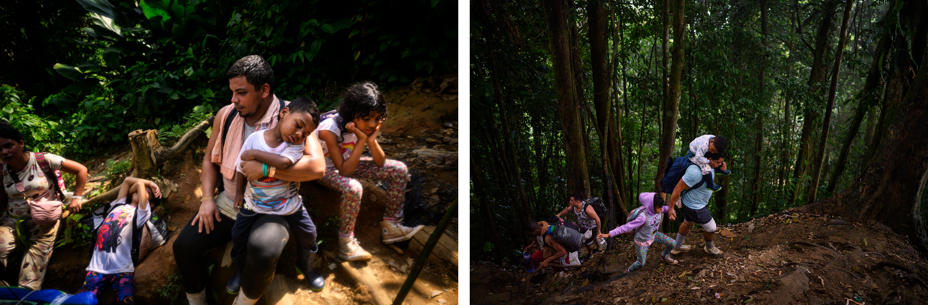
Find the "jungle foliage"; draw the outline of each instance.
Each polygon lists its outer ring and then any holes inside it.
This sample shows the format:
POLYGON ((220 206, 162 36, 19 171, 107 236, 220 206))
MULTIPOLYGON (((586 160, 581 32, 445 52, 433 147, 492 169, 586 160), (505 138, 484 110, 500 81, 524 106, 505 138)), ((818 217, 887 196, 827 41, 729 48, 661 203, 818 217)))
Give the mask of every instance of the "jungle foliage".
POLYGON ((160 129, 164 138, 176 137, 226 104, 230 96, 225 71, 237 59, 250 54, 261 54, 274 68, 278 96, 288 100, 302 95, 311 96, 324 110, 333 107, 341 90, 354 82, 370 80, 386 87, 408 84, 418 77, 452 72, 456 67, 457 5, 455 1, 428 0, 363 2, 327 1, 261 1, 151 0, 135 1, 113 0, 28 1, 13 0, 0 3, 0 26, 8 39, 1 41, 3 66, 12 68, 0 71, 3 116, 24 130, 36 148, 75 157, 88 156, 103 149, 126 143, 128 132, 138 129, 160 129))

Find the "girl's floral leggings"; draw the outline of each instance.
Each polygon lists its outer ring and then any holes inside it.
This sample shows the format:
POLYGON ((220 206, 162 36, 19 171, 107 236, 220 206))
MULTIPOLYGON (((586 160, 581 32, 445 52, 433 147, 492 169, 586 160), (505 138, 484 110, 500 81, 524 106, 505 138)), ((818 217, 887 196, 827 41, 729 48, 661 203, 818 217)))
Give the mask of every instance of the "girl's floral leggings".
POLYGON ((353 233, 359 209, 363 189, 361 184, 356 178, 366 178, 383 181, 387 186, 387 203, 384 220, 396 220, 403 217, 404 194, 406 185, 410 179, 406 165, 400 161, 387 159, 383 167, 377 166, 370 157, 364 156, 360 161, 352 177, 344 177, 334 168, 327 168, 325 174, 320 182, 325 186, 341 192, 340 217, 340 226, 339 233, 343 236, 349 236, 353 233))

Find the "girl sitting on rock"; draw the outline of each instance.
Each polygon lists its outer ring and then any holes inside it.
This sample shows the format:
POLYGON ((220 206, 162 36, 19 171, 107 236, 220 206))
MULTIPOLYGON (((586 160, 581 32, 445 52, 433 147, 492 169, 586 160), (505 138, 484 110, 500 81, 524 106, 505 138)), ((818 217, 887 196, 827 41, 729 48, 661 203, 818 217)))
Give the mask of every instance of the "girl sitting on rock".
POLYGON ((356 178, 365 178, 381 180, 387 185, 387 204, 382 224, 382 241, 387 244, 411 239, 424 226, 420 225, 413 228, 402 226, 405 187, 410 178, 406 165, 399 161, 386 159, 385 153, 377 141, 382 124, 387 117, 386 101, 374 83, 362 82, 351 86, 343 96, 337 114, 322 121, 318 127, 317 133, 326 157, 326 172, 320 182, 324 186, 341 192, 339 240, 339 258, 348 261, 371 260, 371 254, 362 248, 354 236, 354 229, 362 196, 362 185, 356 178), (365 146, 370 150, 370 156, 362 156, 365 146))

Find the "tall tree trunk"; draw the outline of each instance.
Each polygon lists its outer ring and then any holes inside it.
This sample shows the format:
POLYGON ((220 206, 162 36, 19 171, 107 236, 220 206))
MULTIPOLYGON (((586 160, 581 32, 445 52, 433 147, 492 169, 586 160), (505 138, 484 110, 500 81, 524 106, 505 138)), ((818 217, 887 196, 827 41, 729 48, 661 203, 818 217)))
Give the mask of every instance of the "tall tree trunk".
POLYGON ((840 66, 843 55, 844 47, 847 41, 847 32, 854 0, 846 0, 841 29, 839 33, 839 41, 835 57, 827 104, 825 111, 825 115, 822 133, 814 162, 814 167, 809 196, 809 202, 816 202, 818 187, 826 144, 830 129, 831 118, 833 110, 837 83, 840 72, 840 66))
MULTIPOLYGON (((494 245, 492 253, 495 258, 500 261, 504 258, 509 247, 500 241, 500 234, 493 234, 493 232, 500 232, 495 222, 495 216, 492 211, 492 207, 487 202, 486 185, 483 181, 483 172, 480 168, 480 163, 476 162, 471 154, 471 178, 474 182, 473 192, 476 198, 472 199, 477 206, 478 215, 488 224, 488 228, 483 231, 490 240, 494 245)), ((477 244, 471 249, 482 249, 482 244, 477 244)), ((482 234, 473 234, 472 238, 480 235, 482 234)))
MULTIPOLYGON (((755 120, 754 162, 754 167, 753 180, 751 194, 751 207, 749 217, 753 217, 757 210, 759 200, 758 195, 760 190, 761 172, 761 158, 763 145, 763 115, 757 112, 755 120)), ((765 93, 765 71, 767 58, 766 54, 768 46, 767 36, 769 35, 769 29, 767 23, 767 0, 761 0, 761 16, 762 42, 764 46, 764 54, 760 65, 759 88, 759 93, 763 105, 767 105, 767 99, 765 93)))
POLYGON ((684 60, 684 16, 685 0, 674 0, 673 25, 674 30, 673 33, 674 37, 672 67, 670 72, 669 91, 668 99, 663 108, 663 126, 660 150, 658 161, 658 171, 654 182, 655 190, 659 191, 660 181, 666 168, 666 162, 673 152, 676 130, 681 92, 681 83, 684 60))
POLYGON ((547 198, 546 190, 548 189, 548 171, 547 158, 544 154, 543 136, 542 131, 544 128, 541 122, 541 115, 537 114, 532 117, 533 124, 532 128, 533 136, 533 141, 535 153, 536 168, 538 183, 538 188, 539 186, 537 197, 540 201, 544 202, 544 198, 547 198))
MULTIPOLYGON (((810 96, 815 97, 822 96, 821 91, 822 91, 821 84, 826 77, 824 59, 827 54, 829 34, 836 5, 836 0, 826 0, 822 14, 822 21, 817 31, 812 65, 808 85, 810 92, 810 96)), ((805 102, 802 132, 800 140, 800 147, 796 162, 794 174, 794 179, 796 179, 796 187, 790 203, 796 202, 801 191, 801 186, 808 168, 808 160, 811 154, 812 148, 810 147, 812 135, 812 129, 819 114, 815 109, 814 104, 810 101, 805 102)))
POLYGON ((661 76, 662 107, 668 103, 669 97, 669 85, 670 57, 669 42, 671 30, 670 10, 671 10, 671 0, 663 0, 661 8, 662 31, 661 36, 661 49, 662 59, 661 66, 662 78, 661 76))
POLYGON ((495 52, 491 52, 490 67, 492 70, 493 80, 495 95, 498 108, 496 112, 499 113, 501 128, 502 154, 505 168, 503 170, 507 172, 511 183, 516 186, 519 197, 519 203, 514 203, 521 208, 520 217, 522 222, 528 221, 528 218, 531 213, 531 208, 523 188, 518 159, 511 139, 513 135, 509 127, 508 121, 509 117, 506 113, 506 106, 505 101, 508 97, 501 85, 499 78, 502 74, 496 65, 495 52))
MULTIPOLYGON (((881 108, 882 103, 878 103, 878 105, 875 105, 874 111, 869 111, 867 116, 866 131, 864 138, 865 152, 856 165, 857 165, 857 173, 862 173, 866 167, 869 160, 869 148, 873 146, 875 132, 877 128, 877 116, 875 113, 879 112, 882 113, 881 108)), ((881 98, 885 98, 888 86, 884 85, 883 92, 880 96, 881 98)))
POLYGON ((570 32, 568 22, 567 4, 560 0, 545 0, 544 5, 546 14, 548 31, 550 38, 550 47, 554 69, 561 123, 564 136, 568 188, 569 192, 580 192, 586 194, 590 194, 585 148, 583 144, 583 139, 580 119, 578 87, 575 82, 571 60, 570 32))
MULTIPOLYGON (((589 17, 589 32, 594 93, 593 98, 596 111, 597 126, 600 136, 600 145, 604 146, 603 155, 606 162, 603 169, 606 177, 616 177, 616 185, 620 192, 606 197, 619 199, 624 198, 623 190, 624 172, 623 165, 621 161, 621 142, 616 140, 617 133, 621 132, 621 126, 617 124, 612 113, 612 86, 609 81, 612 79, 610 65, 606 60, 608 47, 606 39, 608 34, 607 29, 608 19, 604 0, 589 0, 587 9, 589 17)), ((612 193, 612 185, 608 184, 604 186, 604 193, 612 193)), ((608 206, 614 206, 613 202, 609 201, 608 206)), ((617 138, 621 139, 620 133, 617 138)))
MULTIPOLYGON (((881 78, 889 44, 889 31, 885 29, 878 43, 864 87, 858 95, 859 102, 857 106, 849 127, 847 136, 843 142, 839 157, 835 165, 836 167, 832 174, 827 187, 826 193, 833 194, 842 173, 845 167, 848 154, 852 143, 857 134, 864 117, 871 105, 874 105, 879 96, 878 89, 882 83, 881 78)), ((884 17, 884 21, 890 19, 884 17)))

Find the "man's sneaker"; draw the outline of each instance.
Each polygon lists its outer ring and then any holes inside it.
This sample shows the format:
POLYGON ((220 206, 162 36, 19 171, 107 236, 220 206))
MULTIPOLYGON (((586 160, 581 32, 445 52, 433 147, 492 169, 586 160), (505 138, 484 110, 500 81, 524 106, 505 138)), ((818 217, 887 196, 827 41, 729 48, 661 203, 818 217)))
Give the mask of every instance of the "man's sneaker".
POLYGON ((240 277, 238 273, 236 273, 227 283, 226 288, 225 288, 227 293, 230 294, 234 295, 239 293, 240 287, 240 277))
POLYGON ((721 255, 723 252, 719 249, 713 245, 712 249, 704 246, 704 251, 707 253, 715 255, 721 255))
POLYGON ((386 220, 381 223, 382 229, 382 235, 383 243, 388 244, 409 240, 419 231, 425 226, 421 225, 412 228, 401 225, 401 220, 392 221, 386 220))
POLYGON ((346 261, 356 261, 371 260, 372 257, 370 253, 361 248, 359 243, 354 236, 348 237, 343 237, 339 236, 339 258, 346 261))
POLYGON ((683 252, 688 252, 692 250, 694 248, 690 245, 682 245, 681 247, 672 249, 671 252, 671 254, 676 255, 683 252))
POLYGON ((665 255, 664 257, 663 255, 663 260, 667 263, 673 265, 679 264, 678 263, 678 261, 674 259, 669 255, 665 255))

